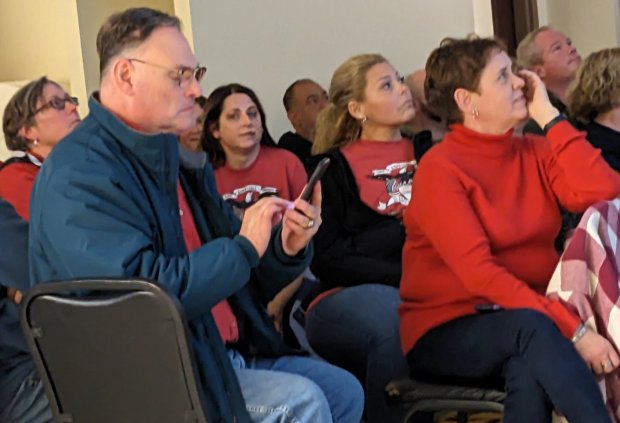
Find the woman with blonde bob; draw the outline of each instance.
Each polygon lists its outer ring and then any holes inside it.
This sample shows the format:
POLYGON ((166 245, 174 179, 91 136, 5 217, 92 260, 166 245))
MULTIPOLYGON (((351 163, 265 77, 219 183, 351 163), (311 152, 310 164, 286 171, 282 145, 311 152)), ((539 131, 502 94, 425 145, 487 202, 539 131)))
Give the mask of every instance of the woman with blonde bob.
POLYGON ((400 134, 400 126, 413 118, 415 112, 409 90, 391 64, 382 55, 366 54, 350 58, 334 72, 331 82, 328 105, 319 113, 310 168, 326 156, 332 161, 322 180, 323 200, 322 217, 323 223, 315 238, 315 254, 311 268, 320 281, 320 293, 310 305, 306 321, 307 336, 313 349, 327 360, 351 371, 365 383, 367 422, 384 422, 399 421, 398 410, 385 404, 384 387, 390 379, 406 376, 407 370, 400 346, 397 308, 399 304, 398 289, 401 273, 401 252, 404 240, 402 214, 409 201, 411 184, 417 156, 424 151, 400 134))
POLYGON ((598 201, 614 198, 620 193, 620 176, 605 163, 601 156, 550 102, 544 85, 535 73, 524 70, 514 75, 511 60, 500 42, 489 38, 447 39, 427 58, 425 87, 429 108, 447 120, 451 130, 423 159, 414 178, 411 203, 404 216, 407 237, 403 251, 402 304, 400 311, 402 343, 413 377, 420 379, 456 379, 461 383, 500 385, 506 392, 503 422, 550 422, 554 407, 571 422, 610 422, 610 418, 591 371, 606 375, 617 370, 620 359, 610 342, 585 326, 575 311, 560 299, 544 295, 559 258, 553 246, 561 224, 560 206, 572 212, 581 212, 598 201), (544 129, 545 137, 513 134, 514 127, 530 117, 544 129))
POLYGON ((620 172, 620 48, 609 48, 590 54, 580 67, 574 80, 567 92, 567 105, 571 116, 587 133, 587 139, 594 146, 600 149, 603 157, 613 169, 620 172))

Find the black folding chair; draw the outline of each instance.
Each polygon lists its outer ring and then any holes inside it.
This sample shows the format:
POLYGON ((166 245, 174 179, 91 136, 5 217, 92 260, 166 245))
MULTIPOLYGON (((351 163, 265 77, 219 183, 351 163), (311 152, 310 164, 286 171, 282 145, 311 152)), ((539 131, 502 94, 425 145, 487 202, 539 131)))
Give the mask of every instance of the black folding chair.
POLYGON ((423 412, 453 411, 457 413, 457 423, 466 423, 470 412, 494 412, 501 415, 503 411, 503 402, 505 398, 505 393, 497 390, 469 387, 426 383, 410 379, 403 379, 390 382, 386 388, 386 394, 390 400, 400 402, 405 412, 404 423, 412 422, 416 413, 423 412))
POLYGON ((37 285, 22 300, 21 324, 41 378, 56 422, 62 423, 159 422, 206 422, 201 399, 202 394, 195 369, 186 325, 178 302, 151 280, 87 279, 37 285))

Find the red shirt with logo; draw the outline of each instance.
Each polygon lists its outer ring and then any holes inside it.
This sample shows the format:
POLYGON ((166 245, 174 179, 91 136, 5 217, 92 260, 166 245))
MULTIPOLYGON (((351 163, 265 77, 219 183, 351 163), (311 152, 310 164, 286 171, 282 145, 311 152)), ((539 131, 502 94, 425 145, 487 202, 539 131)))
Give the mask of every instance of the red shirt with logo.
POLYGON ((225 201, 229 203, 237 215, 242 217, 245 210, 252 205, 262 197, 274 195, 289 200, 294 200, 300 195, 307 181, 307 174, 301 162, 295 155, 288 151, 280 148, 261 146, 259 154, 253 164, 246 169, 236 170, 225 165, 215 170, 215 178, 218 191, 225 201))
POLYGON ((394 216, 401 217, 410 200, 413 175, 417 164, 414 157, 412 143, 408 138, 396 141, 379 141, 359 140, 343 147, 341 151, 347 160, 354 176, 358 188, 361 201, 369 207, 379 213, 394 216))

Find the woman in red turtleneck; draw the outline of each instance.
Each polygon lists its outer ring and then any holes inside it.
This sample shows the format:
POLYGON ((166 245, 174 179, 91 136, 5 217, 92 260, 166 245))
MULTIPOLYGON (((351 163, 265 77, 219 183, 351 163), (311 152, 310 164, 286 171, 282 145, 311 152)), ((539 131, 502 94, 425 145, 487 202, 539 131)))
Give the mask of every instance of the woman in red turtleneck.
POLYGON ((553 244, 561 223, 559 204, 570 211, 581 212, 594 202, 615 197, 620 191, 620 177, 608 167, 600 155, 550 104, 541 80, 528 70, 513 75, 511 60, 498 42, 489 38, 446 41, 428 58, 426 88, 429 106, 453 124, 444 141, 430 151, 421 163, 414 180, 411 203, 416 205, 406 211, 404 220, 407 236, 403 252, 401 324, 402 345, 415 378, 449 377, 502 380, 507 394, 504 416, 505 422, 548 422, 554 407, 572 422, 610 421, 588 365, 597 373, 614 371, 620 359, 608 341, 583 327, 577 315, 560 302, 544 297, 545 288, 558 260, 553 244), (514 136, 512 129, 529 115, 545 130, 547 138, 514 136))
POLYGON ((43 77, 27 84, 15 93, 5 108, 3 119, 3 130, 8 150, 25 152, 23 156, 10 159, 0 166, 0 197, 9 202, 23 219, 29 220, 29 203, 31 190, 36 176, 42 163, 57 143, 72 130, 80 121, 77 109, 77 98, 71 97, 56 83, 43 77))

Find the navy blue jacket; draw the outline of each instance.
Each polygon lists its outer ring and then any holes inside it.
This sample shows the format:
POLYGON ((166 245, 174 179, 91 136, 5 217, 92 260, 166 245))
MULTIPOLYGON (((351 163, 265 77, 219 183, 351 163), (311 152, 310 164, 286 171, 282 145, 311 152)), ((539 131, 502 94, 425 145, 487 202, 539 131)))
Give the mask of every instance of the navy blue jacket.
POLYGON ((204 400, 209 422, 250 421, 237 380, 210 312, 211 307, 227 297, 240 323, 240 343, 234 346, 247 355, 277 356, 290 352, 276 332, 263 307, 265 303, 307 267, 312 252, 310 246, 296 257, 287 257, 282 248, 279 227, 274 230, 268 249, 261 260, 247 238, 237 235, 241 224, 216 192, 213 171, 203 154, 180 163, 178 141, 172 134, 146 135, 132 130, 92 97, 89 101, 90 114, 75 130, 55 147, 39 173, 32 194, 30 216, 30 244, 31 280, 35 283, 79 277, 115 277, 130 276, 150 278, 158 281, 180 300, 188 320, 205 396, 204 400), (176 186, 179 178, 183 185, 204 246, 190 253, 186 250, 180 222, 176 186), (229 237, 213 232, 218 225, 229 233, 229 237))
MULTIPOLYGON (((0 409, 4 408, 14 397, 20 385, 26 377, 35 367, 20 327, 19 316, 19 307, 3 295, 0 299, 0 409)), ((28 265, 28 223, 21 218, 10 204, 0 199, 0 286, 15 288, 23 292, 29 288, 28 265)))

